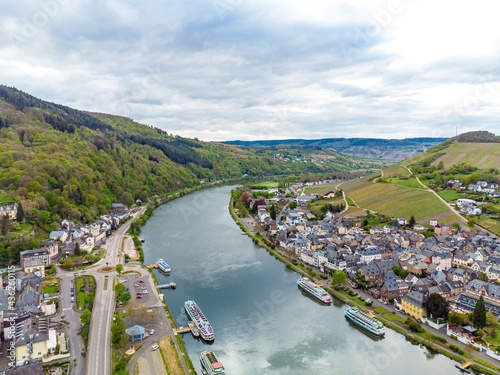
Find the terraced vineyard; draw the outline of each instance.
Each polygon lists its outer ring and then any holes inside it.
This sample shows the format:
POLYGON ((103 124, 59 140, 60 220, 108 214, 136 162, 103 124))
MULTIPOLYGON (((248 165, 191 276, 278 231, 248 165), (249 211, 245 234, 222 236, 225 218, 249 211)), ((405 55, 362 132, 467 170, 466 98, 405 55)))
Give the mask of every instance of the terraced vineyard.
POLYGON ((431 219, 435 219, 444 224, 462 223, 464 222, 431 192, 421 189, 412 188, 390 183, 374 183, 370 181, 362 181, 360 182, 345 183, 342 187, 351 199, 360 207, 372 210, 389 216, 410 218, 413 214, 417 222, 428 225, 431 219))

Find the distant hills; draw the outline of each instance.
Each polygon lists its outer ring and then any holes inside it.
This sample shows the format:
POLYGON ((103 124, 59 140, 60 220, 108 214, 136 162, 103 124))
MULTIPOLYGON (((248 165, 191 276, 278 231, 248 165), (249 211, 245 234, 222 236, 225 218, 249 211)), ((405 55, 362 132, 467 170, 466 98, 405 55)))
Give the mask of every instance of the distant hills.
POLYGON ((421 138, 393 139, 361 138, 326 138, 324 139, 314 139, 310 140, 302 139, 274 140, 248 141, 227 141, 222 143, 240 146, 257 147, 268 147, 299 146, 320 147, 326 149, 330 149, 345 154, 356 156, 389 160, 396 161, 400 161, 411 157, 443 142, 448 138, 421 138))

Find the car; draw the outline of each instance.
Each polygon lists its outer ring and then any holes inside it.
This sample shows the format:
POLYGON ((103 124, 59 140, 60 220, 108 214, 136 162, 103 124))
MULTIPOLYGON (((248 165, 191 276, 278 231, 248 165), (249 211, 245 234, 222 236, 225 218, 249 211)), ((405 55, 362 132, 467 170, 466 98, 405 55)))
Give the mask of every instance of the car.
POLYGON ((141 279, 140 281, 139 279, 139 283, 143 283, 145 282, 141 279))
POLYGON ((159 345, 158 344, 154 344, 153 346, 152 344, 151 350, 153 351, 158 349, 159 347, 159 345))
POLYGON ((149 332, 150 335, 153 335, 155 333, 155 329, 151 329, 149 332))
POLYGON ((149 291, 145 290, 144 289, 143 294, 148 294, 148 292, 149 291))
POLYGON ((140 291, 139 291, 135 294, 137 295, 141 295, 144 294, 140 291))
POLYGON ((142 295, 136 295, 136 299, 142 299, 142 295))
POLYGON ((367 298, 366 301, 368 303, 372 303, 372 300, 369 298, 367 298))
POLYGON ((140 288, 143 290, 147 290, 147 287, 144 286, 140 288))
POLYGON ((133 285, 135 286, 133 287, 137 287, 141 286, 137 283, 133 285))
POLYGON ((71 302, 74 302, 74 297, 71 297, 71 302))

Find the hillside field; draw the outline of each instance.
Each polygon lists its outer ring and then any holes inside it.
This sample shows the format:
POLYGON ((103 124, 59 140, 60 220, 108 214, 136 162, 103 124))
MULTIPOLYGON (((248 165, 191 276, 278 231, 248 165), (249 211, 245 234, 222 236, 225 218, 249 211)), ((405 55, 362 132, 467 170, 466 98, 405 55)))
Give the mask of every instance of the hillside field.
POLYGON ((428 226, 430 219, 435 219, 444 224, 452 224, 455 222, 462 222, 462 220, 456 215, 442 202, 431 192, 395 184, 383 183, 375 183, 368 181, 363 181, 344 184, 342 187, 349 197, 353 199, 359 207, 371 210, 386 215, 396 217, 404 217, 408 219, 413 215, 418 222, 428 226))

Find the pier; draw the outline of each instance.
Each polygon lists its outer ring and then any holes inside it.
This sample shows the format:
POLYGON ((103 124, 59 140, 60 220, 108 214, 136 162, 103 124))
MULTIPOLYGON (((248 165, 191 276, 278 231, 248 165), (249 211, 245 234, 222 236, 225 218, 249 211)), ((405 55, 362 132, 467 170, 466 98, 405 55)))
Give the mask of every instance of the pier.
POLYGON ((470 362, 465 362, 464 364, 460 365, 456 365, 454 366, 463 372, 470 373, 469 367, 472 365, 470 362))
POLYGON ((151 264, 146 267, 149 269, 159 268, 158 267, 158 266, 155 262, 154 264, 151 264))
POLYGON ((162 284, 158 285, 157 288, 162 289, 176 289, 176 283, 172 282, 173 283, 162 284))
POLYGON ((175 334, 182 334, 186 333, 191 332, 191 327, 187 326, 189 327, 185 327, 175 328, 173 329, 175 334))

